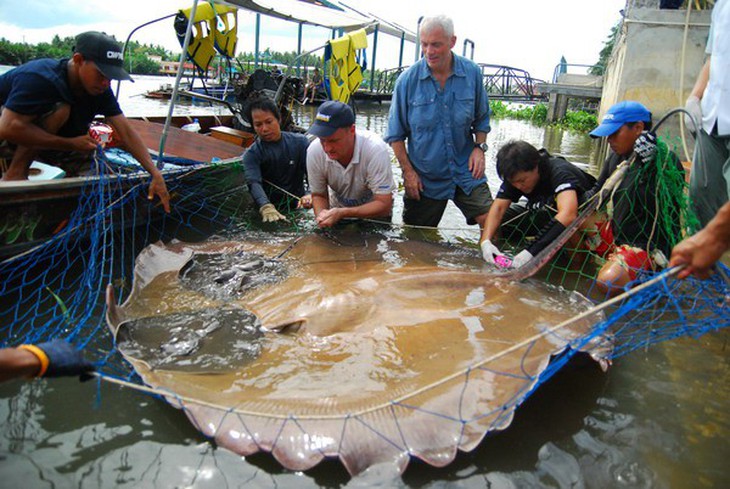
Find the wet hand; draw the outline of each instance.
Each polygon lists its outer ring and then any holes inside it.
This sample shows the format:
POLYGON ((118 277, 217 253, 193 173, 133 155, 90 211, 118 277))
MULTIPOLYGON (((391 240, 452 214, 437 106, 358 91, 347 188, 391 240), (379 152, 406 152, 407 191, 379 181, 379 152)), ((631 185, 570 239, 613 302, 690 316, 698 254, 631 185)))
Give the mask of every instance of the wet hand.
POLYGON ((696 234, 687 238, 678 244, 672 249, 669 265, 671 267, 685 265, 684 269, 678 273, 677 278, 683 279, 691 274, 701 279, 705 279, 710 276, 710 272, 713 266, 719 259, 727 248, 727 244, 717 239, 707 229, 703 229, 696 234))
POLYGON ((480 148, 476 147, 472 152, 469 158, 469 169, 475 179, 480 179, 484 176, 485 172, 485 154, 480 148))
POLYGON ((272 203, 268 203, 260 207, 259 211, 261 215, 263 222, 275 222, 283 220, 286 221, 286 217, 280 213, 278 211, 272 203))
POLYGON ((312 198, 311 194, 307 194, 303 196, 302 196, 299 201, 297 207, 297 208, 308 209, 312 208, 313 205, 312 198))
POLYGON ((317 215, 316 219, 317 225, 321 228, 326 228, 334 226, 342 217, 340 210, 341 209, 336 208, 332 209, 327 209, 323 210, 317 215))
POLYGON ((70 150, 83 153, 88 153, 93 151, 97 149, 98 144, 90 135, 86 134, 85 135, 69 138, 69 142, 70 150))
POLYGON ((423 190, 423 186, 419 176, 415 170, 411 170, 403 173, 405 192, 407 197, 414 200, 420 200, 420 194, 423 190))
POLYGON ((164 179, 161 174, 153 176, 153 177, 150 183, 148 193, 148 200, 152 201, 156 195, 160 200, 166 213, 170 213, 170 198, 164 179))

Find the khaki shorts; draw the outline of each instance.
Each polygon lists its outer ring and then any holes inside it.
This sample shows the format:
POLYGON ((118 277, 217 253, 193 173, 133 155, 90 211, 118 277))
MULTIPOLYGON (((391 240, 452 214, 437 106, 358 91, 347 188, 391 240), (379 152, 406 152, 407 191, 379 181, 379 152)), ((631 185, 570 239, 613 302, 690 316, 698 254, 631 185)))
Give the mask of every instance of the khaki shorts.
MULTIPOLYGON (((444 213, 448 200, 441 200, 433 199, 423 196, 418 200, 407 198, 404 194, 403 222, 407 225, 437 227, 444 213)), ((474 188, 470 194, 466 194, 461 188, 457 186, 453 201, 465 217, 468 225, 476 224, 476 217, 487 214, 493 201, 490 190, 486 183, 482 183, 474 188)))

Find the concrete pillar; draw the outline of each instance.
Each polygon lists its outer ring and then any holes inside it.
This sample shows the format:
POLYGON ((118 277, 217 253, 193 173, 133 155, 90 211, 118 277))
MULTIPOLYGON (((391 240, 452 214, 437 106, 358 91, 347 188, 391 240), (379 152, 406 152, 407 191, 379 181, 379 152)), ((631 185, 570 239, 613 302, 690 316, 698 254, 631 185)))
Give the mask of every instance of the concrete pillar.
POLYGON ((559 120, 565 117, 567 110, 569 96, 562 94, 553 93, 549 94, 549 103, 547 115, 547 122, 551 123, 559 120))

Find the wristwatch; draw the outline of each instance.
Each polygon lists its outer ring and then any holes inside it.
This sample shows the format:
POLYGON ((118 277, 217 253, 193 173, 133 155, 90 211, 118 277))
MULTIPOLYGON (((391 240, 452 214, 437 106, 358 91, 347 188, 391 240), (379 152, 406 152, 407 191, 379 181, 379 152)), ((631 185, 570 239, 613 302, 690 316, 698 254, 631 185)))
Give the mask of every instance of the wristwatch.
POLYGON ((478 143, 474 142, 474 147, 477 148, 481 149, 482 151, 486 153, 488 150, 489 145, 485 142, 481 143, 478 143))

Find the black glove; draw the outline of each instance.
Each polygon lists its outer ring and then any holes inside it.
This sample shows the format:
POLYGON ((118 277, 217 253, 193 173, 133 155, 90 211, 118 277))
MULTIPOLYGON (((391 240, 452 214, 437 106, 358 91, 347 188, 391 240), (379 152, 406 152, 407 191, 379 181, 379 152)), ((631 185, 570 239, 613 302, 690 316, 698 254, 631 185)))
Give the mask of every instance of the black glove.
POLYGON ((48 367, 43 377, 82 376, 87 373, 94 370, 94 365, 84 359, 82 352, 69 343, 63 340, 58 339, 36 345, 40 349, 45 353, 48 359, 48 367))
POLYGON ((645 166, 653 161, 656 154, 657 140, 655 134, 649 131, 645 131, 636 139, 634 146, 634 151, 639 159, 645 166))

